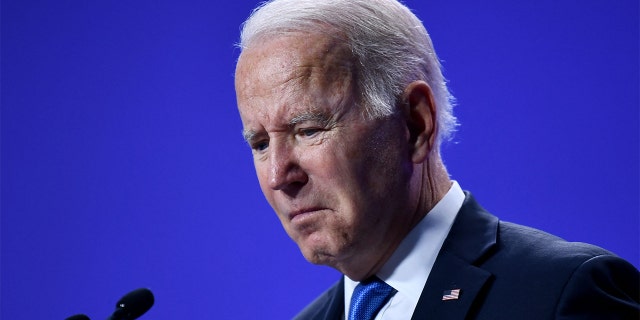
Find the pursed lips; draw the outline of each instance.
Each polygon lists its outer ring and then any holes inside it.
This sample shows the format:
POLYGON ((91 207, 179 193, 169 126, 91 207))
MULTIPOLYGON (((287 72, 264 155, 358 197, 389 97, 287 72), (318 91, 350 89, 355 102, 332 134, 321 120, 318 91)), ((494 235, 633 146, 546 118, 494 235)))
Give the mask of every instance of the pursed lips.
POLYGON ((290 221, 293 222, 298 222, 303 223, 306 218, 320 211, 325 210, 326 210, 326 208, 318 207, 309 207, 311 208, 306 208, 290 212, 288 215, 290 221))

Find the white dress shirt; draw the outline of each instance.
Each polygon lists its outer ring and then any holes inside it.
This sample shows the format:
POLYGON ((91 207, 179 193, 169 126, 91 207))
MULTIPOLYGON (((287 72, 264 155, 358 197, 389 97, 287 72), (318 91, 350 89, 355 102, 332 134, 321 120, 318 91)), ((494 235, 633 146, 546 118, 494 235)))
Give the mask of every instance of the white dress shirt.
MULTIPOLYGON (((434 207, 414 228, 405 238, 390 258, 383 266, 376 276, 398 291, 382 308, 375 318, 376 320, 405 319, 410 319, 417 305, 419 299, 438 254, 458 212, 461 207, 465 197, 464 193, 457 182, 453 181, 451 187, 447 193, 434 207)), ((354 289, 359 283, 344 276, 344 292, 345 318, 349 313, 350 301, 354 289)))

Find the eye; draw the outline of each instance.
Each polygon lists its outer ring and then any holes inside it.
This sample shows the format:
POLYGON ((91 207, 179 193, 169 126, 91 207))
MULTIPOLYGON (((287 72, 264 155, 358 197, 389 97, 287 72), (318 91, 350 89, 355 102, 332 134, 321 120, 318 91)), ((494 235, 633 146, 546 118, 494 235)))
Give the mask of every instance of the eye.
POLYGON ((269 144, 268 141, 262 140, 264 141, 257 141, 251 144, 251 148, 254 150, 259 152, 262 151, 266 150, 269 144))
POLYGON ((321 129, 317 128, 303 128, 299 130, 299 134, 306 137, 311 137, 315 135, 321 131, 321 129))

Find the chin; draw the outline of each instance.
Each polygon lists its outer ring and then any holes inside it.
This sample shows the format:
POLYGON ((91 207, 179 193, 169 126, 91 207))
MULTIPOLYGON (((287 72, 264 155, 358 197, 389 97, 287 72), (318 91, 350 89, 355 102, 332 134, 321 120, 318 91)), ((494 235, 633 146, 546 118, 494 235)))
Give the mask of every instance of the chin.
POLYGON ((308 262, 313 264, 316 265, 321 265, 332 266, 335 264, 335 260, 333 256, 327 254, 324 252, 319 251, 315 252, 307 253, 303 252, 303 255, 308 262))
MULTIPOLYGON (((300 243, 299 241, 298 245, 301 252, 307 261, 313 264, 320 265, 327 265, 332 266, 335 262, 336 254, 332 252, 328 249, 326 244, 317 243, 300 243)), ((306 238, 302 242, 311 240, 312 239, 306 238)))

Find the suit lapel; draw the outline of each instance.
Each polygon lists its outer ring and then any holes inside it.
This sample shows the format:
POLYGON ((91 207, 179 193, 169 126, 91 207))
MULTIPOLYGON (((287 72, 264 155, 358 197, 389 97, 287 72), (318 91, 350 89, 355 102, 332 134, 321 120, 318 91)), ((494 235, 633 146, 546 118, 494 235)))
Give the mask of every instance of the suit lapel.
POLYGON ((344 307, 344 276, 340 280, 335 287, 335 293, 330 295, 330 299, 328 303, 328 306, 323 316, 317 319, 343 319, 344 307))
POLYGON ((471 312, 474 301, 481 298, 483 289, 493 275, 473 264, 483 259, 491 252, 491 248, 495 245, 497 236, 498 219, 488 213, 478 205, 471 195, 467 194, 463 205, 437 258, 418 303, 412 319, 463 319, 471 312), (443 300, 443 296, 453 290, 460 289, 458 297, 443 300))
POLYGON ((438 262, 434 267, 420 298, 412 319, 464 319, 470 310, 473 303, 492 274, 473 266, 455 256, 445 253, 438 257, 438 262), (443 300, 443 296, 451 290, 460 290, 458 299, 443 300))
POLYGON ((329 289, 320 297, 315 301, 308 308, 315 311, 311 315, 307 314, 304 318, 304 320, 310 319, 313 320, 336 320, 343 319, 344 307, 344 279, 342 276, 341 279, 329 289))

